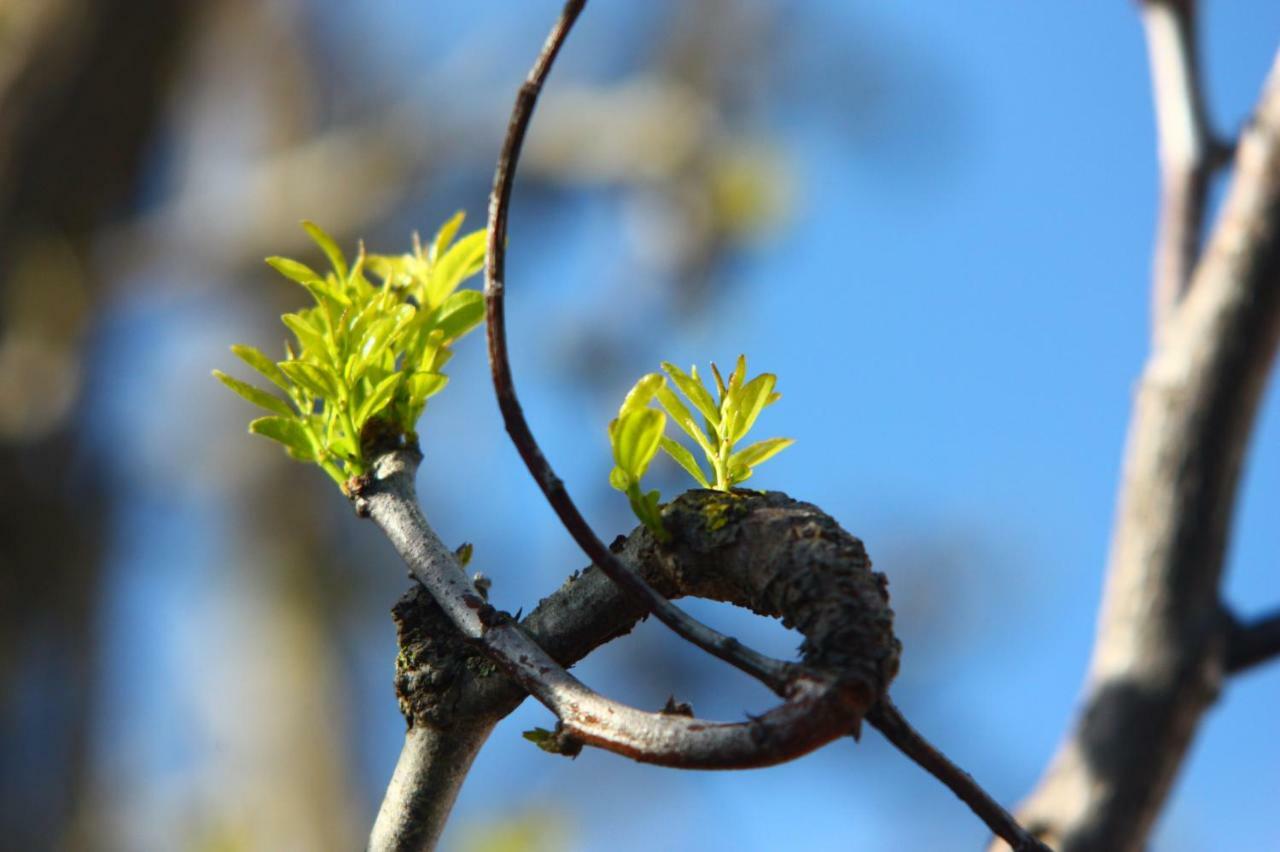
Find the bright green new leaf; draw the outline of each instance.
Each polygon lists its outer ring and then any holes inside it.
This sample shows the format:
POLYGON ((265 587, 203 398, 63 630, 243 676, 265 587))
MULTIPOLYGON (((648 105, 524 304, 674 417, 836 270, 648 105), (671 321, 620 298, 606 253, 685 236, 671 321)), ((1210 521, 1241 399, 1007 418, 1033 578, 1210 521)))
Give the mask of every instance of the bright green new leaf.
POLYGON ((336 402, 340 396, 339 387, 335 376, 327 368, 311 362, 294 360, 278 362, 278 365, 287 376, 313 396, 321 398, 329 402, 336 402))
POLYGON ((793 443, 792 439, 779 438, 758 442, 735 454, 735 445, 749 432, 764 408, 779 398, 775 390, 776 376, 768 372, 748 380, 746 356, 739 356, 727 382, 713 362, 711 368, 720 397, 718 406, 693 367, 688 375, 669 362, 662 362, 662 369, 670 380, 703 416, 703 424, 695 423, 695 415, 659 375, 653 373, 642 377, 623 402, 618 419, 611 424, 610 433, 617 464, 610 483, 626 492, 637 515, 648 524, 656 515, 639 491, 639 480, 645 468, 628 467, 629 459, 620 455, 625 440, 635 440, 628 431, 639 433, 639 426, 630 418, 651 417, 649 404, 656 398, 661 410, 699 445, 711 469, 710 477, 688 448, 663 434, 659 436, 659 446, 702 486, 726 491, 753 476, 754 467, 793 443), (618 470, 628 474, 624 479, 618 470))
POLYGON ((745 355, 739 355, 733 372, 732 373, 728 384, 727 395, 732 396, 736 394, 738 389, 742 387, 746 373, 746 362, 745 355))
POLYGON ((214 370, 213 375, 225 385, 249 402, 285 417, 293 417, 294 413, 286 403, 275 396, 254 386, 233 377, 219 370, 214 370))
POLYGON ((446 298, 429 321, 442 332, 444 341, 452 341, 474 328, 484 319, 485 307, 483 294, 475 290, 464 290, 453 293, 446 298))
POLYGON ((681 391, 699 411, 714 425, 718 427, 720 423, 720 415, 716 405, 710 394, 701 381, 696 378, 696 367, 692 377, 669 362, 662 362, 662 368, 681 391))
POLYGON ((612 487, 619 491, 626 492, 633 485, 634 481, 630 475, 625 471, 615 465, 611 471, 609 477, 609 482, 612 487))
POLYGON ((266 258, 266 262, 282 275, 290 280, 305 286, 311 284, 323 284, 323 277, 304 264, 288 258, 277 256, 266 258))
POLYGON ((715 362, 712 362, 710 366, 715 382, 720 403, 721 409, 723 412, 723 406, 727 398, 728 394, 727 388, 722 376, 715 362))
POLYGON ((661 440, 661 447, 704 488, 711 488, 710 483, 693 456, 687 448, 664 435, 661 440))
MULTIPOLYGON (((401 315, 388 315, 375 320, 368 326, 358 347, 348 363, 350 372, 349 379, 352 383, 359 380, 371 366, 380 364, 406 322, 401 315)), ((412 316, 413 307, 405 305, 409 310, 412 316)))
POLYGON ((743 465, 750 467, 755 467, 795 443, 793 438, 771 438, 754 443, 730 456, 730 466, 743 465))
POLYGON ((354 419, 356 429, 361 429, 366 422, 388 405, 394 396, 399 385, 405 375, 401 373, 393 373, 380 381, 361 405, 354 419))
POLYGON ((478 231, 464 237, 448 249, 443 255, 436 258, 427 295, 428 304, 432 306, 438 305, 457 288, 462 281, 478 272, 483 265, 486 248, 486 232, 478 231))
POLYGON ((645 408, 630 411, 618 418, 610 436, 613 441, 614 459, 618 466, 637 481, 643 476, 658 449, 666 418, 660 410, 645 408))
POLYGON ((639 379, 626 396, 619 410, 619 416, 623 415, 632 410, 647 407, 658 391, 665 383, 665 379, 658 373, 649 373, 639 379))
POLYGON ((439 260, 456 235, 465 218, 465 211, 458 211, 438 230, 435 237, 429 253, 428 260, 433 263, 439 260))
POLYGON ((444 388, 448 381, 448 377, 440 373, 426 372, 414 372, 407 380, 407 388, 410 401, 415 405, 423 403, 431 396, 437 393, 444 388))
POLYGON ((742 439, 752 426, 765 406, 776 382, 776 375, 769 373, 763 373, 735 390, 731 382, 730 397, 735 403, 735 410, 727 431, 731 443, 735 443, 742 439))
POLYGON ((440 347, 433 357, 429 366, 430 371, 435 372, 439 372, 447 365, 454 355, 453 350, 445 347, 440 347))
POLYGON ((345 258, 340 248, 331 237, 313 222, 304 220, 301 225, 314 242, 318 245, 329 261, 339 279, 346 280, 349 272, 345 258))
POLYGON ((230 346, 232 352, 282 390, 289 392, 291 385, 289 380, 274 362, 259 350, 251 346, 239 344, 230 346))
POLYGON ((297 458, 310 461, 316 458, 315 448, 304 426, 296 419, 277 416, 269 416, 253 420, 249 425, 249 431, 283 444, 297 458))
POLYGON ((287 313, 281 316, 282 323, 293 332, 299 343, 302 353, 316 357, 328 357, 330 346, 326 343, 324 331, 314 326, 302 313, 287 313))
POLYGON ((709 460, 713 458, 715 454, 712 444, 714 437, 709 435, 697 424, 692 413, 669 388, 662 386, 656 390, 656 396, 659 402, 673 420, 691 437, 696 441, 707 456, 709 460))
POLYGON ((367 255, 361 243, 351 266, 336 241, 312 221, 302 225, 333 267, 322 275, 304 263, 276 256, 267 262, 284 277, 305 287, 315 299, 315 306, 284 315, 281 320, 296 338, 285 341, 286 360, 277 362, 252 347, 232 347, 236 355, 286 393, 298 412, 270 393, 219 372, 214 374, 236 393, 278 415, 254 421, 253 431, 281 442, 292 456, 316 462, 339 484, 367 470, 369 460, 362 457, 360 434, 366 422, 377 417, 409 440, 416 440, 416 423, 429 397, 441 391, 448 379, 441 370, 453 354, 449 345, 484 320, 483 296, 477 291, 456 289, 479 270, 484 256, 484 234, 478 231, 458 238, 464 217, 458 213, 441 227, 427 252, 415 236, 412 254, 367 255))

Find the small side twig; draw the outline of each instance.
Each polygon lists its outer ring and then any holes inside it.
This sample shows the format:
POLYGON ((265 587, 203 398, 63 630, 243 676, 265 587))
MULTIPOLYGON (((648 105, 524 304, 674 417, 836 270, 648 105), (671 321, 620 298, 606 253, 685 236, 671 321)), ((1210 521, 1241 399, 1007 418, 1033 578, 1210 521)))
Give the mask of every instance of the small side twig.
POLYGON ((624 590, 682 638, 760 680, 778 694, 786 696, 796 674, 792 666, 773 660, 698 622, 671 603, 618 560, 591 529, 542 452, 529 427, 516 394, 506 343, 504 292, 505 288, 505 258, 510 200, 521 148, 540 90, 572 26, 585 5, 585 0, 568 0, 518 94, 497 165, 489 212, 485 294, 489 353, 495 391, 507 431, 533 477, 562 522, 586 555, 624 590))
POLYGON ((991 830, 996 836, 1002 839, 1016 852, 1051 852, 1047 846, 1028 832, 966 772, 952 762, 922 735, 912 727, 887 695, 866 716, 868 723, 879 731, 899 750, 946 786, 972 810, 991 830))
POLYGON ((1280 612, 1276 612, 1249 623, 1236 623, 1228 634, 1225 667, 1227 674, 1236 674, 1280 656, 1280 612))
POLYGON ((1229 161, 1210 129, 1202 90, 1196 44, 1195 0, 1143 0, 1142 15, 1149 58, 1157 126, 1160 167, 1161 198, 1153 261, 1152 318, 1153 337, 1159 340, 1187 289, 1199 250, 1210 178, 1215 170, 1229 161))

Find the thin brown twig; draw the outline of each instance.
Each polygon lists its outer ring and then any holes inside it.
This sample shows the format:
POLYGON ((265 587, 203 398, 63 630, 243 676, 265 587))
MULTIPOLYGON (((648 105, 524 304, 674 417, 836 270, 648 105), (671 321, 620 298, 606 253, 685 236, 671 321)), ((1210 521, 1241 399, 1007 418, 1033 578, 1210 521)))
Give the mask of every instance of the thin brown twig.
POLYGON ((1225 670, 1228 674, 1237 674, 1280 656, 1280 612, 1276 612, 1248 623, 1235 623, 1227 638, 1225 670))
MULTIPOLYGON (((515 391, 505 339, 505 249, 510 200, 519 153, 540 90, 572 24, 583 9, 586 0, 569 0, 517 97, 496 172, 490 207, 485 289, 490 360, 495 390, 509 435, 534 478, 567 529, 590 559, 616 584, 686 640, 756 677, 784 696, 793 688, 795 668, 769 659, 691 619, 624 565, 593 533, 541 451, 528 426, 515 391)), ((1031 837, 967 775, 916 733, 886 698, 879 719, 882 730, 892 743, 950 787, 1001 837, 1007 839, 1019 850, 1042 852, 1048 848, 1031 837)))
POLYGON ((526 420, 515 391, 506 342, 504 297, 505 283, 505 256, 510 200, 521 148, 540 90, 569 31, 585 5, 585 0, 568 0, 518 94, 498 162, 490 201, 485 290, 489 354, 495 391, 507 431, 533 477, 562 522, 584 552, 611 579, 681 637, 761 681, 785 697, 797 673, 794 666, 767 657, 694 620, 633 573, 595 535, 539 447, 526 420))
POLYGON ((886 695, 866 716, 867 722, 879 731, 898 749, 946 786, 972 810, 991 830, 996 836, 1002 839, 1016 852, 1050 852, 1049 847, 1028 832, 966 772, 954 763, 911 726, 891 700, 886 695))

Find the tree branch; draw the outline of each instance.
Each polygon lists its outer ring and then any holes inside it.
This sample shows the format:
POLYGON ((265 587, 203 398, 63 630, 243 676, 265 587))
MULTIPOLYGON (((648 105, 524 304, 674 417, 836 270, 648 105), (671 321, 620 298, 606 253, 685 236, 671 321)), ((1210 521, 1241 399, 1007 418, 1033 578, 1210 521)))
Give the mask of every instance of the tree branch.
POLYGON ((404 746, 378 813, 368 844, 368 852, 411 852, 435 848, 463 783, 476 756, 491 732, 496 720, 461 720, 453 727, 441 729, 425 725, 409 727, 404 746))
POLYGON ((867 716, 867 721, 878 730, 898 749, 945 785, 988 825, 994 834, 1005 841, 1016 852, 1049 852, 1048 848, 1028 832, 966 772, 950 760, 910 725, 890 699, 886 695, 867 716))
MULTIPOLYGON (((674 542, 661 546, 643 527, 615 546, 619 558, 666 596, 694 595, 734 603, 798 628, 806 638, 801 650, 807 665, 840 672, 840 680, 860 707, 873 694, 881 703, 867 715, 894 745, 957 793, 994 832, 1024 850, 1044 849, 968 776, 912 730, 882 692, 897 671, 899 646, 893 635, 883 576, 872 572, 861 544, 819 510, 776 493, 740 495, 696 490, 677 499, 667 508, 666 521, 674 542)), ((396 607, 401 649, 397 685, 411 735, 378 819, 400 829, 385 836, 412 838, 426 833, 409 816, 425 812, 422 803, 453 798, 463 776, 433 767, 429 758, 459 760, 432 750, 433 736, 413 733, 419 727, 429 727, 447 737, 460 725, 464 739, 474 730, 484 732, 518 705, 526 693, 516 681, 494 676, 486 655, 492 651, 460 636, 443 609, 419 586, 396 607)), ((627 632, 646 612, 594 566, 572 577, 521 623, 522 632, 565 667, 601 644, 627 632)), ((824 718, 797 699, 741 726, 714 725, 658 713, 668 724, 717 730, 718 736, 672 744, 680 752, 667 764, 698 768, 761 765, 788 751, 807 748, 803 741, 824 718), (735 745, 721 734, 732 728, 751 733, 752 745, 735 745)), ((617 741, 599 742, 571 716, 543 746, 571 754, 584 743, 601 745, 640 760, 653 760, 652 754, 627 752, 617 741)), ((632 714, 623 724, 641 732, 652 726, 649 716, 589 694, 577 714, 632 714)), ((361 496, 375 519, 396 523, 367 490, 361 496)), ((850 728, 848 715, 832 719, 830 730, 850 728)), ((447 806, 424 815, 443 820, 447 806)), ((378 848, 417 848, 390 844, 378 848)))
POLYGON ((1161 196, 1159 220, 1153 260, 1152 317, 1153 338, 1158 338, 1168 325, 1188 285, 1198 251, 1210 177, 1221 160, 1216 155, 1217 145, 1209 128, 1200 79, 1196 39, 1196 0, 1143 0, 1142 13, 1151 72, 1160 162, 1161 196))
POLYGON ((465 642, 476 647, 558 717, 560 737, 566 742, 598 746, 639 761, 684 768, 716 769, 764 766, 787 761, 855 730, 865 712, 878 700, 896 670, 898 644, 892 633, 892 618, 882 576, 872 576, 864 552, 860 563, 847 564, 838 585, 798 575, 781 582, 775 569, 753 578, 739 595, 758 587, 785 596, 775 614, 787 616, 807 637, 809 667, 790 666, 797 671, 783 705, 745 723, 720 724, 683 716, 643 712, 603 698, 578 681, 508 616, 489 605, 427 523, 416 501, 413 482, 419 456, 415 451, 397 450, 377 457, 370 475, 352 486, 358 512, 374 519, 465 642))
POLYGON ((505 319, 505 258, 510 200, 521 148, 541 87, 569 31, 584 6, 586 0, 569 0, 518 94, 498 163, 490 203, 485 293, 489 354, 495 391, 507 431, 533 477, 560 519, 587 556, 621 587, 681 637, 761 681, 784 698, 792 690, 797 674, 790 665, 771 659, 696 621, 646 584, 616 558, 590 528, 539 447, 526 420, 515 391, 506 342, 505 319))
POLYGON ((1227 639, 1225 668, 1227 674, 1236 674, 1268 661, 1280 655, 1280 612, 1276 612, 1247 624, 1243 624, 1233 621, 1227 639))
POLYGON ((1280 333, 1280 60, 1278 56, 1252 121, 1238 144, 1234 175, 1218 221, 1183 302, 1161 336, 1146 367, 1134 409, 1106 586, 1082 714, 1021 813, 1024 823, 1063 852, 1141 849, 1200 719, 1219 691, 1226 660, 1226 625, 1219 608, 1221 574, 1243 457, 1280 333))

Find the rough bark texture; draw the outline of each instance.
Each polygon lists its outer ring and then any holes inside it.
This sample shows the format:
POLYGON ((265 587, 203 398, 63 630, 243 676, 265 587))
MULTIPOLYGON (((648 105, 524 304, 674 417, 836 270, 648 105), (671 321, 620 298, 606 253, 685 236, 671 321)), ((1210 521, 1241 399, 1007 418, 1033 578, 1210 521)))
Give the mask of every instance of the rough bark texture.
POLYGON ((1220 582, 1243 456, 1280 333, 1280 61, 1270 77, 1255 116, 1239 143, 1232 184, 1217 224, 1185 296, 1160 339, 1144 373, 1135 404, 1098 634, 1087 682, 1084 709, 1039 786, 1021 811, 1022 820, 1062 852, 1141 849, 1179 768, 1198 722, 1221 688, 1231 623, 1221 611, 1220 582))
MULTIPOLYGON (((674 542, 660 546, 643 527, 614 545, 616 554, 660 592, 673 598, 689 594, 730 602, 778 618, 804 633, 803 662, 821 671, 838 673, 843 698, 831 703, 823 688, 799 684, 792 700, 756 721, 729 725, 667 715, 671 734, 653 728, 651 713, 631 717, 629 708, 611 705, 604 710, 617 719, 624 748, 630 736, 639 736, 635 758, 645 760, 669 737, 686 766, 758 765, 772 754, 795 754, 827 740, 826 729, 845 734, 882 695, 897 671, 900 646, 893 633, 884 576, 872 572, 862 544, 816 508, 774 492, 762 494, 695 491, 682 496, 668 508, 665 517, 674 542), (738 729, 747 737, 735 745, 738 729), (811 746, 801 740, 818 736, 811 746)), ((434 600, 417 587, 395 607, 401 643, 396 685, 411 732, 373 839, 376 849, 428 848, 441 827, 426 828, 405 816, 427 799, 453 799, 463 776, 434 777, 429 755, 435 735, 418 733, 419 728, 483 737, 496 721, 511 712, 527 694, 521 681, 506 677, 474 639, 465 639, 434 600)), ((573 575, 521 622, 521 628, 562 665, 570 665, 604 642, 630 631, 644 611, 595 566, 573 575)), ((571 753, 583 744, 598 744, 591 725, 578 726, 572 712, 561 714, 562 729, 547 747, 571 753)), ((575 700, 574 708, 591 706, 589 697, 575 700)))
MULTIPOLYGON (((614 543, 614 550, 661 593, 673 599, 689 595, 732 603, 775 618, 804 633, 803 662, 861 677, 873 691, 883 692, 897 673, 900 645, 893 633, 885 576, 873 571, 862 544, 822 511, 778 492, 732 494, 692 490, 674 501, 664 517, 675 541, 665 551, 643 527, 614 543)), ((526 633, 562 665, 571 665, 602 644, 629 632, 644 612, 594 565, 572 576, 519 623, 526 633)), ((511 712, 526 695, 519 685, 503 677, 479 650, 463 644, 449 645, 436 633, 432 653, 421 655, 425 666, 400 672, 400 686, 417 685, 417 690, 400 689, 402 706, 411 720, 431 719, 439 723, 448 715, 471 714, 493 707, 501 716, 511 712), (446 647, 457 653, 439 654, 446 647)), ((396 606, 395 615, 402 639, 419 634, 406 626, 430 618, 421 607, 435 605, 416 587, 396 606)), ((402 647, 402 659, 418 659, 424 646, 402 647)))

